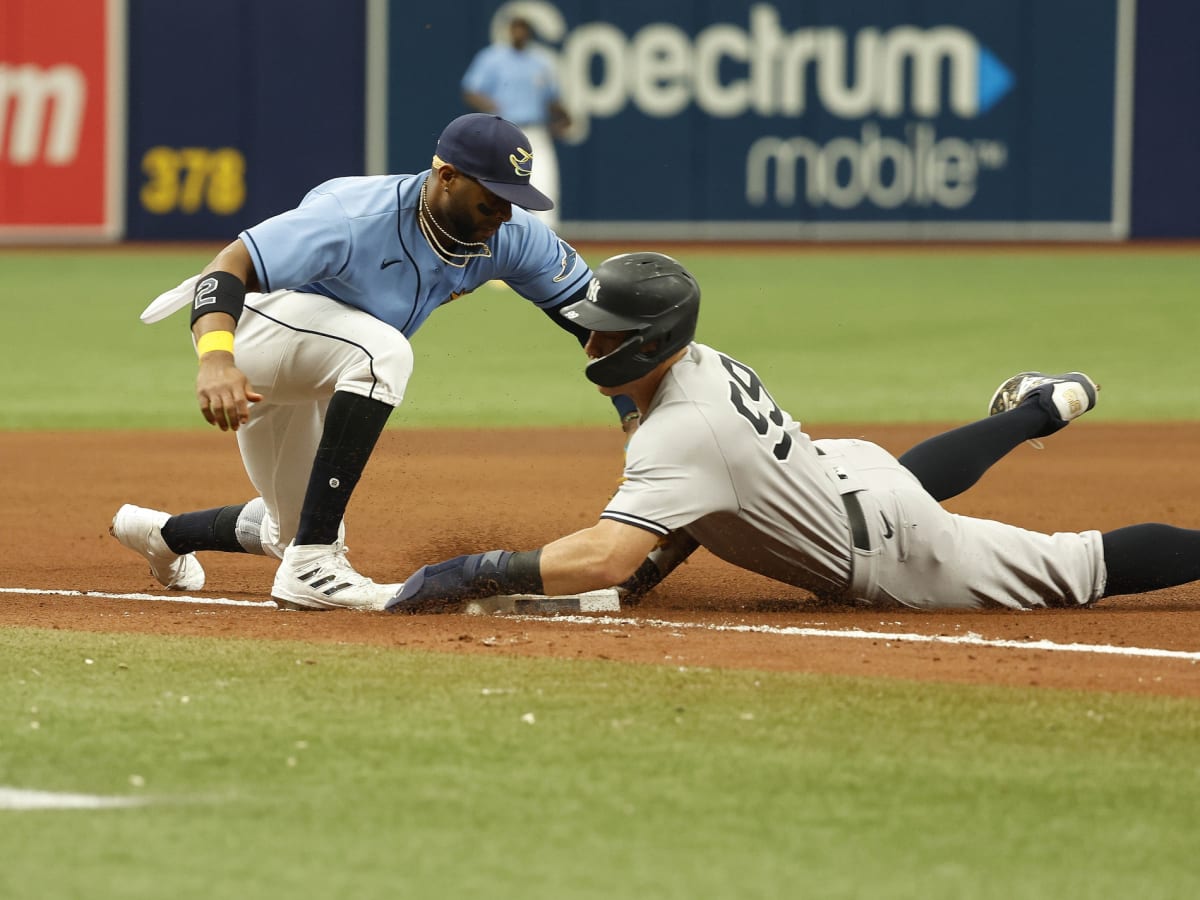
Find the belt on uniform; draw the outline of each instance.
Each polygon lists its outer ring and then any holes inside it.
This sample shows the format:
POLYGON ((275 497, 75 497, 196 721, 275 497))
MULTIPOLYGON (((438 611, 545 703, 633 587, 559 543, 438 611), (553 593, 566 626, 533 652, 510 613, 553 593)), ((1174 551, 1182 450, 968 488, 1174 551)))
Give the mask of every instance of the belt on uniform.
MULTIPOLYGON (((863 508, 856 492, 840 494, 847 514, 853 545, 857 550, 871 551, 870 537, 863 508)), ((822 448, 816 447, 817 454, 822 456, 826 455, 822 448)))

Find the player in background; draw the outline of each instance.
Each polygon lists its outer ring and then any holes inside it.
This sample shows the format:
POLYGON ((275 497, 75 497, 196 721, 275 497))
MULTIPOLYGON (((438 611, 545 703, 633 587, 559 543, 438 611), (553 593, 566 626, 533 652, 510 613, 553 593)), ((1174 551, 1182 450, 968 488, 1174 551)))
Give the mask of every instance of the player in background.
POLYGON ((587 375, 606 395, 629 394, 637 404, 642 419, 628 446, 623 482, 596 524, 529 552, 489 551, 422 567, 386 607, 393 612, 454 611, 461 600, 520 593, 568 595, 619 584, 629 601, 646 593, 700 545, 732 564, 810 591, 821 599, 870 604, 902 604, 918 608, 1083 607, 1107 596, 1154 590, 1200 579, 1200 532, 1161 524, 1141 524, 1106 532, 1042 534, 994 521, 951 514, 938 503, 969 488, 993 464, 1022 441, 1049 435, 1095 406, 1096 386, 1082 372, 1056 376, 1025 372, 1006 381, 994 395, 988 418, 931 438, 897 459, 875 444, 851 439, 811 440, 774 401, 752 368, 694 340, 699 308, 700 288, 681 264, 659 253, 630 253, 600 264, 585 298, 565 308, 563 314, 589 330, 587 375))
POLYGON ((537 165, 536 185, 557 204, 555 208, 537 212, 549 226, 557 228, 559 220, 557 205, 560 193, 559 172, 555 143, 570 127, 571 119, 561 102, 560 90, 553 60, 542 49, 531 43, 533 31, 529 21, 519 16, 508 21, 508 42, 500 41, 483 48, 477 53, 463 76, 461 84, 464 102, 475 111, 497 114, 517 124, 528 136, 537 165))
MULTIPOLYGON (((584 296, 591 272, 573 248, 525 210, 549 209, 553 202, 531 184, 530 142, 514 124, 496 116, 472 113, 450 122, 439 136, 431 168, 417 174, 337 178, 315 187, 297 207, 243 231, 196 276, 156 299, 141 317, 151 323, 190 303, 192 334, 200 361, 195 394, 206 422, 235 433, 245 469, 259 496, 246 502, 176 515, 131 505, 120 507, 109 530, 122 544, 148 559, 153 577, 170 589, 199 590, 206 580, 195 551, 243 552, 280 558, 271 594, 282 605, 304 609, 378 609, 397 589, 360 575, 347 561, 342 522, 346 507, 393 409, 401 403, 414 364, 409 339, 434 310, 492 279, 501 280, 583 343, 588 332, 561 315, 562 308, 584 296)), ((637 412, 626 397, 615 404, 628 423, 637 412)))

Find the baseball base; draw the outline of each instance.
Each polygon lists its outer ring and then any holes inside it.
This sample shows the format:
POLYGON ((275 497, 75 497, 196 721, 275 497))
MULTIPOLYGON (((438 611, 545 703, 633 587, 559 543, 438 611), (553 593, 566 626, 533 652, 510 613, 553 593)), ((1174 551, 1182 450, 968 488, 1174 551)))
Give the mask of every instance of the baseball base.
POLYGON ((469 602, 463 611, 469 615, 548 615, 598 612, 615 612, 620 610, 619 596, 616 589, 609 588, 572 595, 561 595, 549 596, 532 594, 502 595, 469 602))

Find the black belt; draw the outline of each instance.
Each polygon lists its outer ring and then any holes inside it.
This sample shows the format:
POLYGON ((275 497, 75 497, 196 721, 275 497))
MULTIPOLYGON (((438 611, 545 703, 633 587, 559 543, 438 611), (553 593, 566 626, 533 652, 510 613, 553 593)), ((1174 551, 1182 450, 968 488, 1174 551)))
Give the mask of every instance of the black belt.
MULTIPOLYGON (((865 516, 861 503, 856 493, 848 493, 840 495, 846 510, 851 532, 853 546, 859 550, 868 551, 872 550, 865 516)), ((816 447, 817 454, 822 456, 826 455, 822 448, 816 447)))

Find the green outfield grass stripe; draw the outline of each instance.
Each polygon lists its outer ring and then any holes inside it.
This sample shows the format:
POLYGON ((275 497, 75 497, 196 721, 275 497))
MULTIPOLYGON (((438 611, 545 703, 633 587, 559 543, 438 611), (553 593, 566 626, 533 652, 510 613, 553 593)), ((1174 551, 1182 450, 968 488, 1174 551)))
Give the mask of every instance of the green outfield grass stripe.
MULTIPOLYGON (((1106 388, 1091 420, 1139 421, 1200 419, 1200 394, 1175 387, 1193 382, 1191 336, 1200 328, 1200 253, 1124 247, 1089 251, 1040 247, 905 249, 863 246, 850 251, 809 247, 766 253, 698 244, 671 248, 702 284, 703 306, 696 338, 740 359, 758 372, 777 401, 805 424, 968 421, 983 414, 994 387, 1016 371, 1086 371, 1106 388)), ((198 247, 148 253, 61 249, 3 255, 5 293, 15 301, 0 305, 0 327, 10 338, 0 384, 0 429, 205 428, 194 398, 195 359, 184 314, 148 327, 137 316, 154 297, 206 265, 211 251, 198 247)), ((439 309, 412 340, 416 363, 403 406, 391 417, 391 427, 520 427, 613 423, 613 406, 583 377, 584 356, 575 339, 550 323, 543 313, 509 290, 482 288, 439 309)), ((605 255, 589 251, 586 259, 595 265, 605 255)))

